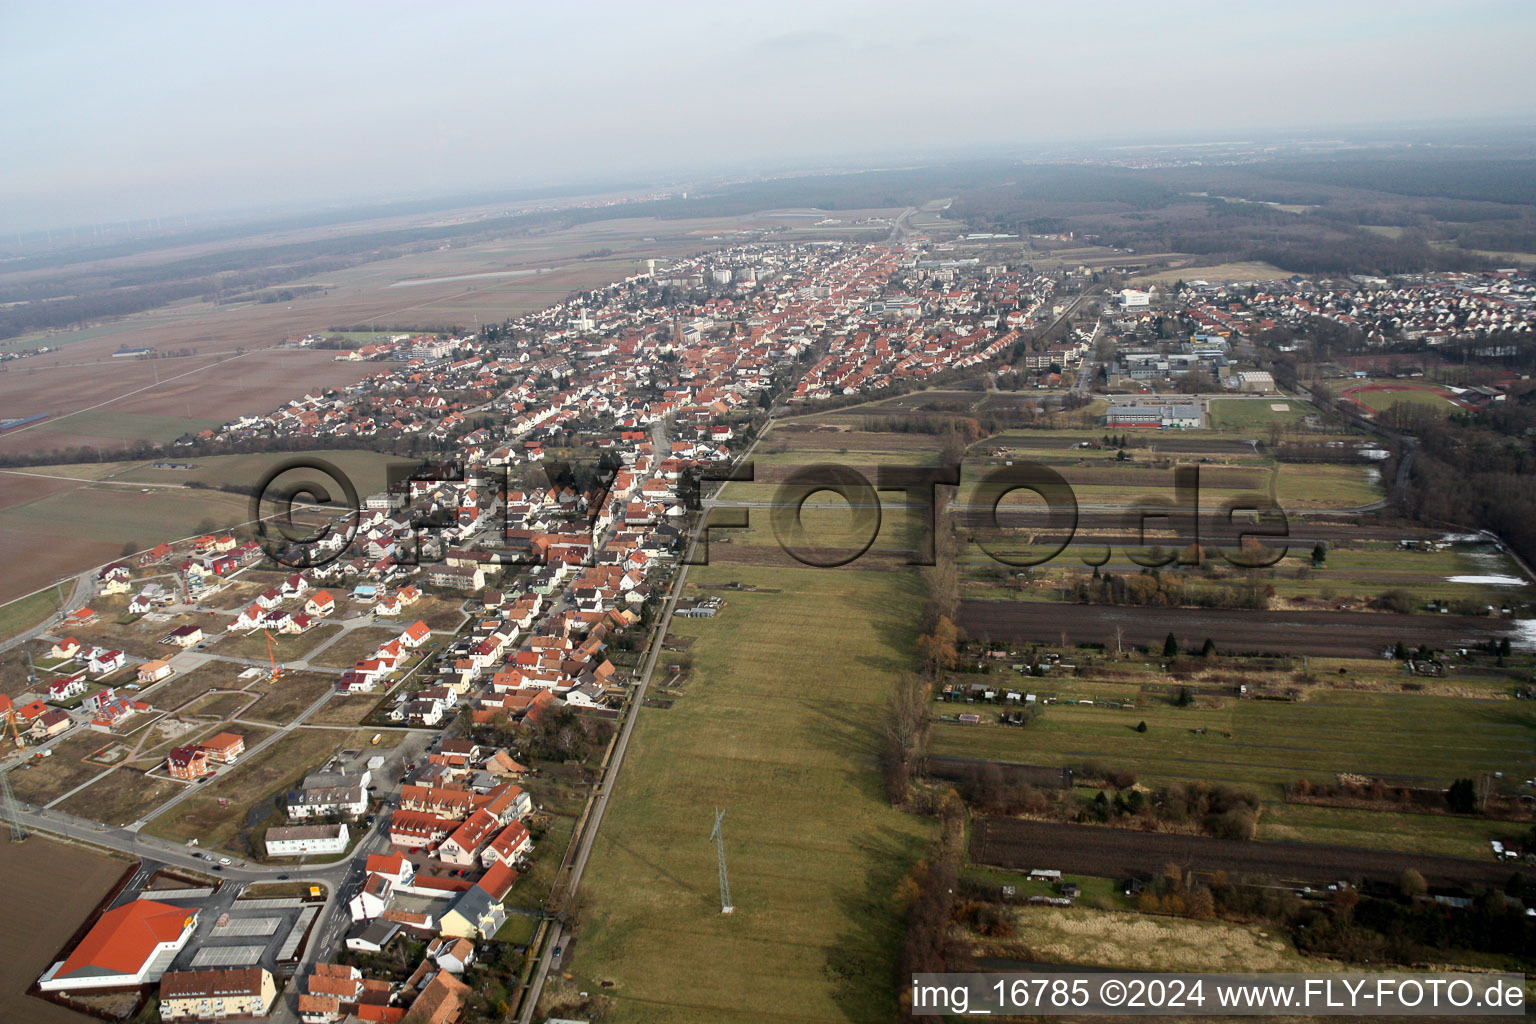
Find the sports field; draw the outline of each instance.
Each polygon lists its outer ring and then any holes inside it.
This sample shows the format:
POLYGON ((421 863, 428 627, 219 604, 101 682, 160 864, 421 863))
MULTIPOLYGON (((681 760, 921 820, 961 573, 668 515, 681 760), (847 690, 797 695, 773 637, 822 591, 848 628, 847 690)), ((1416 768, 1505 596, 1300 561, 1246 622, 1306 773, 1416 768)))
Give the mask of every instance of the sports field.
POLYGON ((1363 410, 1372 413, 1383 412, 1395 405, 1419 406, 1441 415, 1446 415, 1465 407, 1447 391, 1435 385, 1392 382, 1370 382, 1353 385, 1342 390, 1339 396, 1353 402, 1363 410))
POLYGON ((1258 398, 1232 398, 1214 399, 1210 400, 1207 425, 1214 430, 1249 431, 1263 431, 1276 424, 1287 427, 1298 425, 1306 416, 1315 415, 1317 410, 1311 403, 1284 396, 1275 395, 1258 398))

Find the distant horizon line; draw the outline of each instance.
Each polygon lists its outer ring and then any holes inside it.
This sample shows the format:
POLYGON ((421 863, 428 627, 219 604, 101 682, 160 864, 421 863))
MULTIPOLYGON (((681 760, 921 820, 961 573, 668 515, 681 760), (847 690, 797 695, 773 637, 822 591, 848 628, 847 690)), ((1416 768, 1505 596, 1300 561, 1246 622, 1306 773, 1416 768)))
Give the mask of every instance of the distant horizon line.
POLYGON ((615 195, 633 191, 679 191, 753 182, 937 167, 952 164, 997 162, 1027 164, 1072 163, 1094 155, 1114 156, 1133 151, 1177 150, 1330 141, 1347 147, 1396 142, 1399 146, 1436 145, 1436 140, 1382 137, 1394 133, 1452 135, 1438 141, 1490 148, 1536 148, 1536 113, 1525 115, 1387 121, 1263 130, 1254 132, 1162 133, 1151 135, 1113 135, 1058 142, 941 146, 932 150, 853 154, 801 160, 774 167, 755 162, 689 170, 652 168, 606 178, 572 176, 499 185, 488 183, 433 189, 426 185, 362 195, 319 197, 278 204, 218 206, 156 214, 88 219, 27 228, 0 227, 0 245, 9 239, 24 244, 67 232, 76 241, 109 232, 112 240, 123 241, 176 232, 175 221, 186 231, 261 227, 265 224, 279 230, 282 221, 334 214, 336 223, 457 209, 487 204, 615 195), (1515 136, 1498 139, 1454 139, 1455 135, 1515 131, 1515 136))

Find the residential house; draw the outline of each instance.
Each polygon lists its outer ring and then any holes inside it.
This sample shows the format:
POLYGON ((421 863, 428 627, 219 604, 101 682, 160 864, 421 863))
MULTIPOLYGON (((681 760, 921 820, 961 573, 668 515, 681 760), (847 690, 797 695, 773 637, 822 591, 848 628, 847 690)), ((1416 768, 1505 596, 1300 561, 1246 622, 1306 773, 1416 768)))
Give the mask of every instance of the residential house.
POLYGON ((161 642, 172 644, 185 648, 190 647, 202 642, 204 638, 201 628, 195 625, 183 625, 177 627, 161 638, 161 642))
POLYGON ((240 733, 222 732, 203 742, 201 746, 209 755, 212 760, 226 764, 234 763, 246 749, 244 738, 240 733))
POLYGON ((303 611, 312 616, 323 617, 333 613, 335 609, 335 598, 328 590, 319 590, 306 601, 303 611))
POLYGON ((378 917, 388 908, 393 894, 394 884, 386 875, 372 874, 366 877, 358 892, 350 900, 348 906, 353 921, 370 920, 378 917))
POLYGON ((429 812, 399 809, 390 816, 389 829, 389 839, 393 845, 406 849, 414 849, 428 846, 441 840, 457 827, 457 821, 452 818, 442 817, 429 812))
MULTIPOLYGON (((358 952, 378 953, 383 951, 403 930, 400 924, 380 918, 358 923, 347 935, 345 944, 348 949, 358 952)), ((358 1015, 360 1020, 368 1020, 360 1006, 358 1015)))
POLYGON ((437 855, 445 863, 461 866, 470 866, 476 863, 478 852, 492 837, 498 827, 497 819, 493 814, 483 808, 473 812, 438 848, 437 855))
POLYGON ((52 709, 35 718, 31 725, 30 734, 34 742, 40 742, 68 730, 73 724, 73 720, 66 711, 59 709, 52 709))
POLYGON ((466 938, 438 937, 429 942, 425 952, 426 957, 432 960, 442 969, 456 975, 461 975, 468 966, 474 962, 475 946, 466 938))
POLYGON ((102 676, 115 672, 123 667, 126 663, 126 654, 120 650, 102 651, 98 650, 89 661, 88 666, 91 673, 102 676))
POLYGON ((213 774, 213 769, 209 762, 209 755, 199 746, 188 745, 174 748, 167 754, 166 761, 167 770, 171 777, 186 781, 194 781, 204 776, 213 774))
POLYGON ((481 853, 480 858, 482 866, 489 868, 498 862, 512 867, 519 860, 528 856, 533 850, 532 835, 521 821, 514 820, 503 829, 481 853))
POLYGON ((488 938, 495 935, 505 921, 506 913, 502 903, 517 877, 517 872, 507 865, 498 863, 490 869, 471 888, 460 895, 440 919, 440 927, 443 934, 448 936, 474 938, 488 938))
POLYGON ((401 1024, 453 1024, 462 1016, 467 999, 472 990, 446 970, 439 970, 419 992, 401 1020, 401 1024))
POLYGON ((137 679, 140 685, 147 685, 163 680, 173 674, 173 670, 169 662, 162 660, 153 660, 142 663, 137 670, 137 679))
POLYGON ((81 672, 70 676, 59 679, 49 684, 47 690, 47 697, 50 702, 61 702, 69 700, 84 693, 87 689, 87 685, 85 673, 81 672))
POLYGON ((431 631, 424 621, 418 620, 402 632, 399 638, 401 643, 408 648, 414 649, 420 647, 430 636, 431 631))
POLYGON ((366 811, 369 774, 366 770, 359 776, 349 776, 342 773, 322 773, 306 777, 298 788, 289 793, 286 802, 288 816, 292 819, 302 819, 331 816, 356 817, 366 811))

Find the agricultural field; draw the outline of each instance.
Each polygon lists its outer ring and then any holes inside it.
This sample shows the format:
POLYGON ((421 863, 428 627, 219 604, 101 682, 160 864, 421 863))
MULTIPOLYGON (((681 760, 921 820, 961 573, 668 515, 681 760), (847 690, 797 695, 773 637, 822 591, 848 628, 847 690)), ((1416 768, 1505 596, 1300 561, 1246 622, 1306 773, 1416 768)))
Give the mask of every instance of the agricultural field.
POLYGON ((0 871, 8 881, 7 908, 14 922, 25 922, 25 927, 8 927, 0 935, 0 1018, 39 1024, 79 1024, 88 1018, 58 1005, 24 995, 27 989, 49 967, 79 926, 132 864, 128 859, 92 851, 76 845, 57 842, 38 835, 22 843, 0 843, 0 871))
POLYGON ((1078 873, 1112 879, 1154 876, 1171 862, 1200 873, 1223 871, 1233 878, 1258 876, 1321 888, 1342 879, 1366 878, 1392 884, 1409 868, 1419 871, 1430 884, 1500 888, 1509 880, 1511 866, 1485 853, 1479 859, 1354 846, 1224 839, 1173 832, 1146 832, 1142 830, 1007 817, 977 817, 972 821, 970 851, 975 861, 1019 870, 1043 863, 1065 863, 1078 873))
MULTIPOLYGON (((59 351, 27 359, 25 369, 0 374, 0 405, 18 416, 50 412, 52 420, 0 437, 0 453, 93 446, 108 450, 138 439, 164 439, 239 415, 265 413, 308 391, 346 385, 381 369, 377 363, 336 361, 334 351, 279 348, 285 338, 361 324, 378 324, 377 333, 391 336, 400 328, 470 325, 544 307, 576 290, 602 285, 634 273, 648 259, 687 256, 711 247, 708 236, 741 228, 804 227, 795 217, 768 215, 735 218, 608 220, 544 233, 516 235, 384 259, 285 284, 294 294, 290 301, 217 304, 191 300, 77 329, 40 332, 6 340, 3 347, 24 349, 46 343, 59 351), (149 360, 111 357, 123 347, 154 346, 164 352, 193 348, 196 354, 149 360)), ((199 247, 102 260, 101 269, 141 267, 199 247)), ((305 230, 310 240, 357 232, 363 223, 305 230)))
POLYGON ((1135 913, 1108 913, 1083 907, 1018 907, 1009 909, 1016 923, 1016 938, 978 940, 975 952, 988 957, 1018 960, 1022 971, 1025 961, 1109 967, 1119 971, 1192 972, 1325 972, 1343 969, 1339 965, 1301 955, 1282 930, 1217 921, 1201 921, 1135 913))
MULTIPOLYGON (((1136 772, 1143 780, 1159 782, 1216 779, 1252 788, 1268 799, 1279 799, 1281 785, 1303 777, 1326 782, 1345 772, 1384 779, 1389 785, 1447 786, 1455 779, 1495 771, 1520 780, 1536 774, 1536 709, 1524 702, 1475 700, 1410 694, 1316 690, 1301 702, 1209 697, 1190 707, 1176 707, 1165 697, 1147 697, 1138 686, 1076 678, 1043 680, 1003 676, 996 684, 1042 691, 1086 703, 1051 705, 1042 718, 1023 729, 984 722, 978 726, 936 722, 932 752, 1070 767, 1091 759, 1136 772), (1100 706, 1105 701, 1132 701, 1134 709, 1100 706), (1141 721, 1149 726, 1145 734, 1135 731, 1141 721)), ((939 703, 935 711, 948 713, 956 706, 939 703)))
POLYGON ((37 478, 35 486, 46 480, 93 481, 123 485, 178 488, 189 486, 218 490, 231 487, 251 488, 278 464, 300 457, 318 459, 330 463, 352 480, 360 496, 384 488, 386 481, 386 467, 393 463, 416 464, 415 460, 365 450, 337 449, 306 452, 300 454, 280 452, 186 458, 170 457, 168 461, 188 465, 187 469, 156 468, 153 460, 58 464, 7 470, 6 474, 37 478))
MULTIPOLYGON (((128 328, 116 334, 82 342, 70 349, 26 360, 26 369, 0 374, 0 404, 17 417, 48 413, 51 418, 0 436, 0 453, 33 453, 88 448, 109 452, 140 440, 161 442, 247 414, 263 414, 316 388, 345 386, 379 369, 375 364, 335 362, 334 353, 269 348, 285 335, 263 338, 262 349, 236 353, 232 344, 200 345, 195 356, 150 360, 113 358, 109 355, 121 342, 173 346, 167 333, 140 342, 128 328)), ((225 324, 231 324, 230 310, 225 310, 225 324)), ((144 313, 144 320, 165 319, 144 313)))
POLYGON ((763 589, 732 596, 729 608, 716 620, 673 621, 675 634, 694 637, 695 679, 671 708, 643 711, 587 876, 592 902, 574 970, 584 979, 616 983, 610 992, 631 1020, 694 1020, 704 1006, 713 1020, 761 1020, 761 1007, 792 998, 807 1016, 843 1019, 886 1019, 889 978, 899 931, 889 894, 906 865, 924 854, 929 822, 891 810, 881 791, 876 759, 879 711, 897 675, 907 667, 919 592, 915 574, 711 565, 690 575, 702 582, 737 580, 763 589), (735 915, 720 915, 713 849, 705 842, 715 806, 724 808, 735 915))
POLYGON ((1381 500, 1384 494, 1378 468, 1370 466, 1283 463, 1276 466, 1275 498, 1283 509, 1342 509, 1368 505, 1381 500))
POLYGON ((1077 678, 1037 679, 1003 676, 995 685, 1058 697, 1040 718, 1023 728, 999 725, 993 707, 935 704, 940 716, 971 710, 981 715, 981 725, 935 722, 931 750, 933 754, 1077 768, 1090 761, 1133 772, 1148 786, 1201 780, 1223 782, 1253 791, 1265 801, 1258 838, 1313 841, 1469 857, 1484 856, 1488 839, 1502 828, 1498 823, 1443 815, 1350 810, 1283 803, 1283 786, 1301 779, 1333 783, 1342 772, 1381 779, 1391 786, 1444 788, 1456 779, 1499 771, 1512 784, 1536 774, 1536 710, 1521 702, 1393 692, 1313 689, 1300 703, 1202 695, 1189 707, 1176 707, 1166 695, 1149 695, 1138 684, 1077 678), (1131 702, 1129 709, 1103 705, 1131 702))
POLYGON ((0 582, 0 601, 52 584, 58 574, 73 574, 112 560, 130 546, 137 551, 159 542, 192 536, 208 525, 223 530, 245 522, 249 515, 249 499, 213 491, 149 490, 93 482, 46 480, 18 473, 6 473, 0 481, 0 558, 16 568, 0 582), (38 497, 33 489, 41 485, 48 492, 38 497))
POLYGON ((1179 281, 1239 282, 1283 280, 1293 275, 1290 272, 1261 261, 1242 261, 1205 266, 1187 264, 1133 277, 1130 283, 1136 287, 1151 284, 1171 285, 1179 281))
POLYGON ((59 611, 57 594, 51 589, 13 600, 0 607, 0 636, 13 636, 41 623, 59 611))
POLYGON ((1506 606, 1522 607, 1536 601, 1536 588, 1527 583, 1516 563, 1489 545, 1458 545, 1434 551, 1404 550, 1380 544, 1330 547, 1322 566, 1312 566, 1310 550, 1292 550, 1268 578, 1278 598, 1295 606, 1334 607, 1356 603, 1393 589, 1410 597, 1415 611, 1425 611, 1430 601, 1456 605, 1467 602, 1493 608, 1495 612, 1506 606))

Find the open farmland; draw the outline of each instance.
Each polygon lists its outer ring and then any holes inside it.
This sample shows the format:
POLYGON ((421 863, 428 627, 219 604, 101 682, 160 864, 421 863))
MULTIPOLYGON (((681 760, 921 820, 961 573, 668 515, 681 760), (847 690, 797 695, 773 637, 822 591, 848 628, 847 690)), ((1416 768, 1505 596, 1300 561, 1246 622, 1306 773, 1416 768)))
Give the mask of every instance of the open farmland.
POLYGON ((959 623, 969 635, 1011 644, 1056 643, 1065 635, 1070 643, 1113 643, 1116 628, 1122 629, 1125 644, 1159 646, 1170 631, 1184 644, 1198 648, 1208 636, 1223 650, 1231 652, 1276 652, 1345 657, 1377 657, 1405 637, 1436 648, 1455 648, 1507 636, 1518 643, 1518 636, 1510 620, 1448 615, 1415 617, 1390 613, 1160 608, 995 601, 963 601, 959 623))
MULTIPOLYGON (((116 340, 98 346, 94 341, 26 361, 27 368, 0 374, 0 406, 13 416, 48 414, 50 419, 0 435, 0 453, 29 454, 92 446, 103 451, 127 447, 134 440, 164 441, 245 414, 263 414, 308 391, 351 383, 379 369, 371 364, 334 362, 334 353, 280 349, 252 350, 241 354, 206 341, 195 357, 149 360, 110 358, 116 340)), ((280 334, 266 344, 283 340, 280 334)))
MULTIPOLYGON (((58 351, 28 359, 25 368, 0 374, 0 405, 14 416, 48 413, 56 419, 0 437, 0 453, 92 446, 112 449, 135 439, 163 439, 241 414, 260 414, 316 388, 348 384, 381 368, 376 364, 334 361, 335 352, 277 349, 284 339, 359 324, 376 325, 380 333, 486 322, 544 307, 575 291, 623 278, 643 268, 645 259, 690 255, 708 246, 706 236, 739 228, 799 226, 794 218, 767 216, 742 218, 606 220, 538 234, 524 234, 378 260, 284 285, 295 292, 290 301, 217 304, 189 300, 104 323, 7 339, 5 347, 56 346, 58 351), (111 357, 120 348, 147 346, 169 351, 196 349, 196 355, 150 360, 111 357), (112 414, 105 420, 87 417, 97 410, 112 414)), ((166 253, 149 253, 108 262, 117 269, 165 260, 166 253)), ((341 225, 328 233, 344 236, 358 227, 341 225)))
POLYGON ((53 583, 56 575, 76 573, 116 558, 130 542, 138 550, 162 541, 193 535, 206 520, 220 529, 244 522, 250 512, 247 498, 210 491, 152 490, 147 494, 136 488, 84 482, 37 481, 20 474, 0 474, 0 502, 0 558, 12 567, 0 583, 0 601, 53 583), (30 499, 16 495, 41 486, 45 494, 30 499))
POLYGON ((1240 282, 1282 280, 1291 276, 1291 272, 1261 261, 1247 261, 1208 265, 1199 265, 1196 259, 1171 268, 1135 276, 1131 280, 1132 286, 1143 286, 1149 284, 1172 285, 1179 281, 1240 282))
POLYGON ((1014 868, 1069 865, 1073 871, 1103 878, 1150 877, 1171 862, 1204 874, 1222 869, 1233 876, 1252 875, 1321 886, 1342 879, 1365 878, 1393 883, 1409 868, 1419 871, 1430 884, 1503 886, 1510 874, 1510 866, 1496 862, 1318 844, 1226 840, 1174 834, 1156 834, 1115 828, 986 817, 972 830, 971 855, 976 862, 1014 868))
POLYGON ((85 919, 130 866, 132 862, 34 835, 26 843, 0 843, 0 871, 8 881, 7 913, 13 925, 0 932, 0 1018, 38 1024, 78 1024, 90 1019, 60 1006, 24 995, 28 987, 47 969, 85 919))
POLYGON ((1446 788, 1454 779, 1497 771, 1521 780, 1536 773, 1536 711, 1528 703, 1395 693, 1317 690, 1300 702, 1205 697, 1197 706, 1177 707, 1134 686, 1067 676, 1058 680, 1023 680, 999 684, 1035 688, 1080 701, 1134 701, 1134 709, 1107 708, 1094 703, 1056 704, 1027 728, 1009 728, 988 722, 975 726, 936 722, 932 752, 943 755, 967 755, 1066 767, 1097 760, 1157 782, 1215 779, 1255 789, 1268 799, 1279 798, 1281 786, 1304 777, 1328 782, 1342 772, 1377 778, 1394 785, 1446 788), (1135 732, 1140 721, 1149 725, 1145 733, 1135 732))

